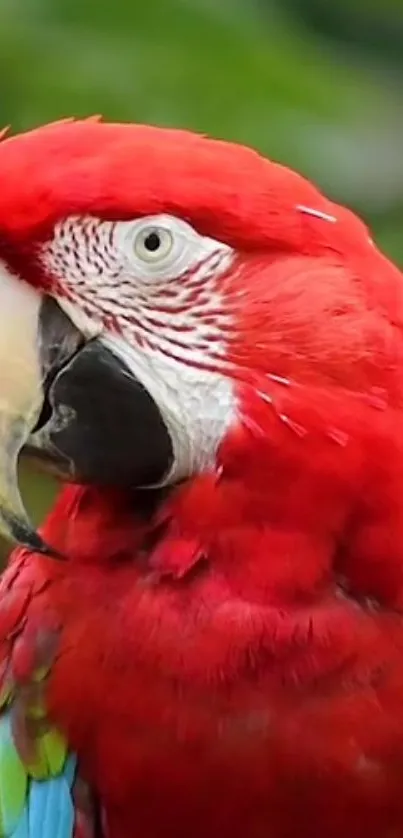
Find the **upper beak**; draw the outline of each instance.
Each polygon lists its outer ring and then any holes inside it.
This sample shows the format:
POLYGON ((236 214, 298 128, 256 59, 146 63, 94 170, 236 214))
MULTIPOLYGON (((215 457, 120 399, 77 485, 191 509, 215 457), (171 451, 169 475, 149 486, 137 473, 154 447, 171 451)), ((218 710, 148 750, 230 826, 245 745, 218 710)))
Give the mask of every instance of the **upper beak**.
POLYGON ((40 360, 38 349, 38 327, 41 297, 27 285, 3 271, 0 277, 0 531, 23 544, 27 544, 37 550, 46 552, 46 548, 28 520, 19 493, 16 476, 19 453, 38 417, 42 406, 42 394, 40 360))
POLYGON ((155 402, 124 363, 103 344, 102 337, 87 340, 52 298, 38 293, 21 280, 0 271, 0 533, 36 551, 55 556, 55 551, 45 544, 28 519, 19 492, 17 480, 17 462, 22 448, 35 458, 49 463, 63 477, 74 481, 108 485, 145 486, 161 482, 172 464, 172 445, 168 432, 155 402))
MULTIPOLYGON (((31 524, 23 506, 17 483, 17 465, 20 452, 40 416, 44 401, 46 377, 55 363, 62 362, 63 357, 74 351, 82 338, 73 326, 66 332, 67 340, 62 344, 53 342, 53 358, 51 348, 46 349, 41 343, 41 323, 43 319, 45 298, 21 280, 2 270, 0 274, 0 533, 43 554, 53 552, 43 541, 31 524)), ((54 336, 50 335, 50 345, 54 336)))

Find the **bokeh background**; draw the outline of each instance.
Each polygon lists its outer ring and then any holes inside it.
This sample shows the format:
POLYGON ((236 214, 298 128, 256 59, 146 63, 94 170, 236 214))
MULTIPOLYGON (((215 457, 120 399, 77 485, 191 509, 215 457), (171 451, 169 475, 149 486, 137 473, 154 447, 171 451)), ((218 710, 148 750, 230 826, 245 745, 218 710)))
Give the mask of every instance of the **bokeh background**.
MULTIPOLYGON (((403 267, 403 0, 185 0, 0 0, 0 125, 10 124, 14 132, 65 116, 81 116, 98 113, 109 119, 152 122, 160 125, 185 127, 253 145, 268 155, 295 168, 316 181, 333 198, 348 204, 366 219, 382 247, 403 267)), ((56 484, 22 468, 22 492, 35 521, 41 519, 54 493, 56 484)))

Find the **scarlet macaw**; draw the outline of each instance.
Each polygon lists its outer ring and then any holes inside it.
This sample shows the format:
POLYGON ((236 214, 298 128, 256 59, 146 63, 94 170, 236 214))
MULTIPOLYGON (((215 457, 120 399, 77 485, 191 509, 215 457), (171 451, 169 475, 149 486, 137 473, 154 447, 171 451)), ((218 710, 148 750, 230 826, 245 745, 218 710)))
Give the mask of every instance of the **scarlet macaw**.
POLYGON ((74 121, 51 125, 0 142, 0 517, 3 530, 19 543, 2 578, 0 592, 0 836, 62 838, 103 835, 107 838, 205 838, 207 834, 227 838, 396 838, 403 833, 403 284, 401 274, 375 246, 365 225, 349 211, 331 202, 302 177, 248 149, 185 132, 143 126, 74 121), (17 492, 16 459, 22 447, 70 480, 38 535, 29 522, 17 492))

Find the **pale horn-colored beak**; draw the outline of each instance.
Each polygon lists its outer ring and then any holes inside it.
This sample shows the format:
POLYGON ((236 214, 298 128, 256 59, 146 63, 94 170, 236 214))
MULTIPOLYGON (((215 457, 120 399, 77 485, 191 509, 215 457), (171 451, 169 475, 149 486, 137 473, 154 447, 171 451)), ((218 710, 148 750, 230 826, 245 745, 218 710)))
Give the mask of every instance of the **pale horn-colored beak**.
POLYGON ((41 295, 23 281, 10 274, 4 265, 0 262, 0 532, 8 538, 25 545, 34 550, 45 553, 49 551, 27 517, 19 492, 17 478, 17 466, 19 453, 39 417, 43 402, 42 375, 40 365, 38 326, 41 301, 41 295))

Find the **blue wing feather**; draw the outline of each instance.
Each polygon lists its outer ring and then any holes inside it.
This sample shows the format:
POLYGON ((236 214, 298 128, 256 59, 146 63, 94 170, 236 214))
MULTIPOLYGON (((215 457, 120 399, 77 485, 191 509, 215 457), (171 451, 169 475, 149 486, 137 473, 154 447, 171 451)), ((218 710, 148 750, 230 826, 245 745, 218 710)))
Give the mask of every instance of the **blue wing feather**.
POLYGON ((68 756, 58 774, 38 780, 31 777, 28 770, 23 764, 14 743, 11 726, 11 713, 8 709, 0 716, 0 838, 73 838, 75 817, 72 789, 76 770, 76 760, 74 756, 68 756))
POLYGON ((75 769, 75 758, 70 756, 61 775, 44 780, 31 780, 29 784, 28 797, 25 809, 28 813, 27 822, 28 830, 16 835, 15 838, 72 838, 74 830, 74 809, 72 795, 72 787, 75 769))

